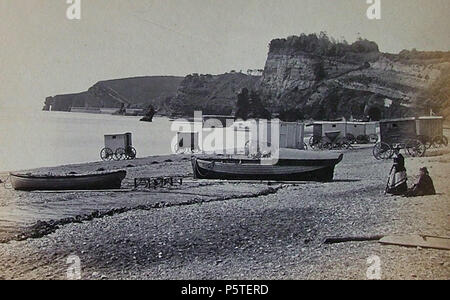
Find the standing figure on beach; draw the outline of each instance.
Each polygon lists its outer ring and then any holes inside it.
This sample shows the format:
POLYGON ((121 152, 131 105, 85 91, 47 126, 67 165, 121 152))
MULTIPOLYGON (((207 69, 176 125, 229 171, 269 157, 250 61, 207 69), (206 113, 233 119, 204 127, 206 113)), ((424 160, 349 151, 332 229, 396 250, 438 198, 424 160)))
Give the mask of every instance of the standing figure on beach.
POLYGON ((420 174, 418 182, 409 190, 406 194, 407 197, 411 197, 424 196, 435 195, 436 193, 433 181, 429 175, 428 168, 424 167, 420 169, 420 174))
POLYGON ((394 163, 391 169, 388 182, 386 189, 386 194, 399 195, 403 195, 407 192, 408 188, 407 183, 407 174, 405 166, 405 161, 404 157, 400 152, 400 147, 394 147, 394 154, 393 159, 394 163))

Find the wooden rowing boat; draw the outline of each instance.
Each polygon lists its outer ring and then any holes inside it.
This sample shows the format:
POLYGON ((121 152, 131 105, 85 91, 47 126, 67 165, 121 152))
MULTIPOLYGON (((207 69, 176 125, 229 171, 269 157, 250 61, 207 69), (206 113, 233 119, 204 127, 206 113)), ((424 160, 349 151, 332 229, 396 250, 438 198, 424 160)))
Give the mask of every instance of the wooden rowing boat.
POLYGON ((245 180, 264 180, 287 181, 312 181, 325 182, 333 180, 335 167, 343 158, 343 154, 336 152, 325 152, 305 151, 289 149, 281 149, 279 157, 274 163, 268 165, 267 161, 245 157, 205 157, 197 156, 192 159, 194 178, 199 179, 245 180))
POLYGON ((120 189, 122 181, 126 176, 126 171, 114 171, 112 172, 106 172, 78 175, 80 174, 58 176, 50 175, 41 175, 23 174, 11 173, 10 176, 12 185, 15 190, 30 191, 44 190, 47 191, 70 190, 76 191, 77 190, 99 190, 120 189))

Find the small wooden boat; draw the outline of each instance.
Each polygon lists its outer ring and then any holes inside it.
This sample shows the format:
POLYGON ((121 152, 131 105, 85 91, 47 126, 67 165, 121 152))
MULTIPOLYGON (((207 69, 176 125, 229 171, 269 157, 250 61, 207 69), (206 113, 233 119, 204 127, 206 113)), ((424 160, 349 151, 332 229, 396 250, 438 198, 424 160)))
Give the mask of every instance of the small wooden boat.
POLYGON ((44 190, 52 191, 59 190, 99 190, 120 189, 122 181, 126 176, 126 171, 115 171, 113 172, 105 172, 80 175, 79 174, 58 176, 50 175, 41 175, 23 174, 11 173, 10 176, 12 185, 15 190, 29 191, 44 190))
POLYGON ((263 180, 286 181, 312 181, 325 182, 333 180, 335 167, 343 158, 343 154, 336 152, 322 152, 306 151, 290 149, 281 149, 279 157, 272 165, 260 159, 254 159, 246 157, 234 157, 230 158, 222 157, 193 157, 192 163, 194 174, 194 178, 200 179, 239 180, 263 180))

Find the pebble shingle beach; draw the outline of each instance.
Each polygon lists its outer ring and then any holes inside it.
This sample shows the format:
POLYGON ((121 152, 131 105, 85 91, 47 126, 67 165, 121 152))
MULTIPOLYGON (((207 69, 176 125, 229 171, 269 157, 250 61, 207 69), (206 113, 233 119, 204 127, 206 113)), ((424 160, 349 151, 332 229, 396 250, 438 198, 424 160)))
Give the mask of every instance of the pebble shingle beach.
POLYGON ((0 279, 66 279, 69 255, 77 255, 81 260, 82 279, 366 279, 369 256, 377 255, 381 260, 382 279, 450 279, 450 255, 448 251, 394 246, 384 246, 375 241, 349 242, 328 245, 322 242, 328 237, 374 236, 392 234, 422 234, 449 237, 450 189, 448 182, 450 151, 431 152, 426 158, 406 158, 410 186, 422 165, 428 167, 438 192, 436 196, 412 198, 385 196, 384 191, 392 161, 377 161, 373 158, 370 146, 345 152, 344 160, 336 167, 335 181, 330 183, 275 184, 240 182, 196 181, 191 178, 192 171, 189 156, 152 157, 124 162, 98 163, 39 169, 40 173, 90 172, 100 169, 126 169, 128 173, 123 183, 123 189, 132 188, 134 177, 165 176, 185 176, 183 186, 152 190, 125 190, 121 192, 55 193, 33 193, 17 192, 0 185, 0 279))

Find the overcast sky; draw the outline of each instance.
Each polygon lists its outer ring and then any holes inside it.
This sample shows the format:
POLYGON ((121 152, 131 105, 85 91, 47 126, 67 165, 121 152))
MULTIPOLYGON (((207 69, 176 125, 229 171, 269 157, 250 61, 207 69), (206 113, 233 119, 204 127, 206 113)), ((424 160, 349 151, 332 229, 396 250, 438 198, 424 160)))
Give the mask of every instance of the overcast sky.
POLYGON ((450 50, 450 17, 450 0, 381 0, 382 20, 370 20, 365 16, 368 5, 365 0, 125 0, 81 0, 81 20, 70 21, 66 18, 67 0, 0 0, 0 107, 13 104, 40 108, 46 96, 58 94, 85 91, 98 80, 148 75, 184 75, 192 73, 222 73, 232 70, 264 67, 270 39, 315 32, 326 31, 330 36, 352 42, 359 36, 376 41, 383 52, 398 52, 403 49, 436 50, 450 50))

